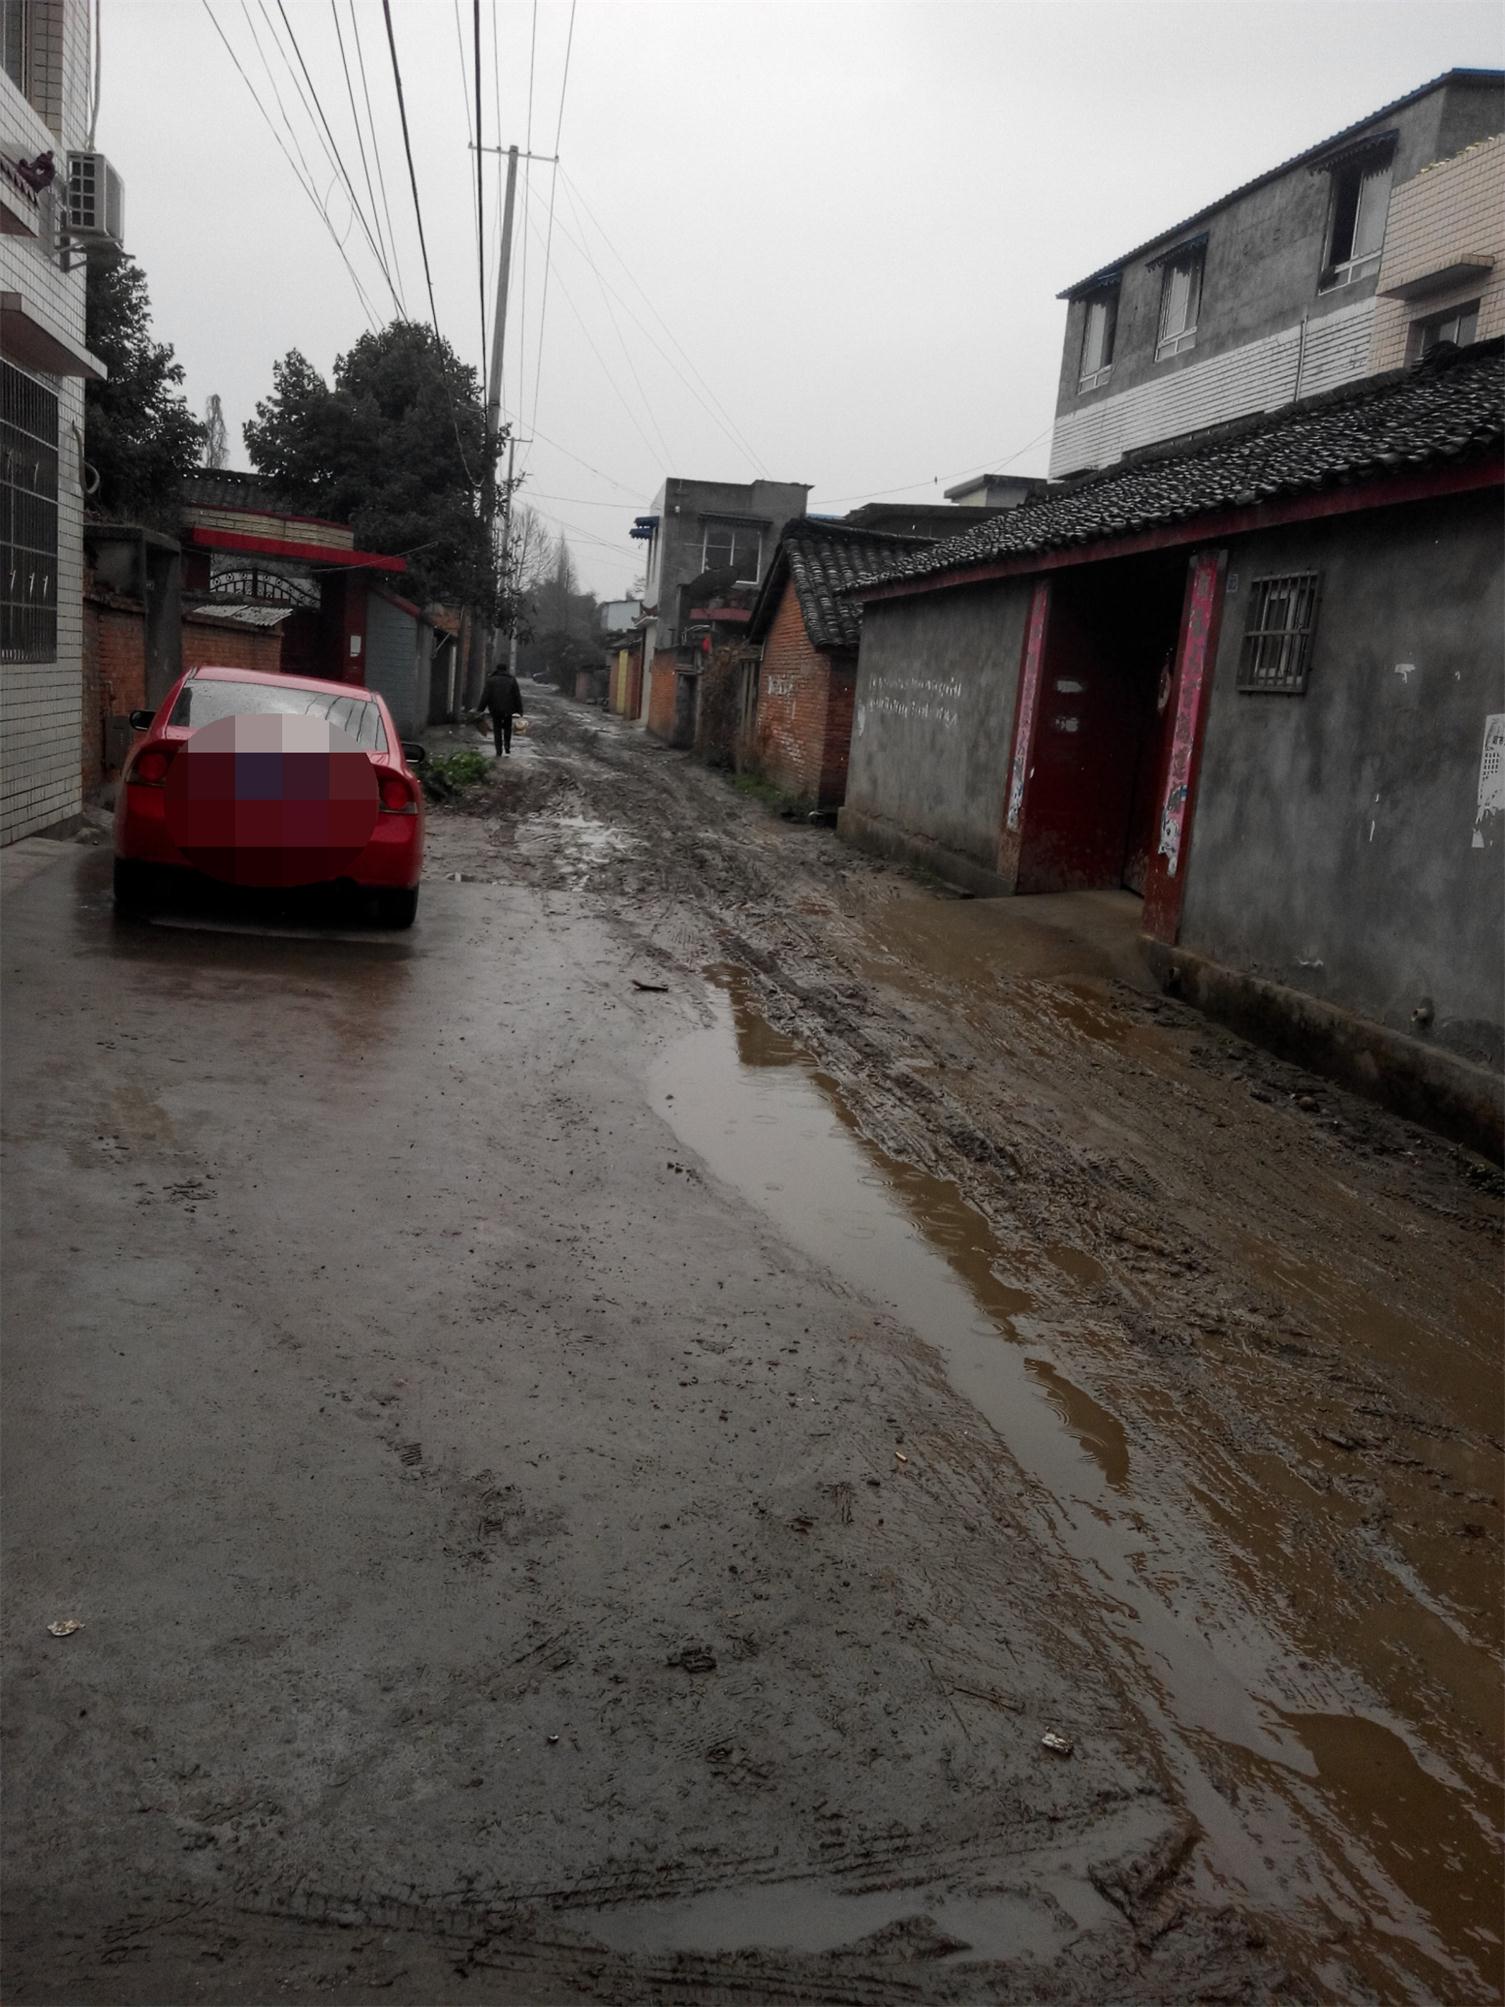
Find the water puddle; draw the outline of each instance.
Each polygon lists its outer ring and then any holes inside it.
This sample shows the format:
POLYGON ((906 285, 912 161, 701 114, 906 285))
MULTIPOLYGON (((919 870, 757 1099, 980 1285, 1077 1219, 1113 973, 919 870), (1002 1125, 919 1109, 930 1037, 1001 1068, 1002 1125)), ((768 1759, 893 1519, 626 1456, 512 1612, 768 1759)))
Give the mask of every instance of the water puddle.
MULTIPOLYGON (((1435 1753, 1423 1758, 1349 1669, 1316 1669, 1278 1623, 1291 1533, 1283 1529, 1264 1555, 1269 1577, 1253 1585, 1242 1536, 1142 1457, 1122 1419, 1080 1385, 1065 1365, 1075 1333, 1044 1306, 1061 1300, 1062 1276, 1088 1300, 1103 1271, 1081 1251, 1057 1243, 1044 1253, 1051 1275, 1033 1274, 953 1186, 888 1156, 862 1136, 834 1081, 759 1015, 737 971, 718 978, 717 1023, 678 1042, 652 1078, 655 1108, 719 1179, 745 1193, 793 1244, 938 1354, 950 1382, 990 1425, 1025 1479, 1020 1493, 1092 1626, 1204 1839, 1195 1867, 1208 1896, 1240 1897, 1311 1934, 1310 1957, 1337 1934, 1384 1998, 1482 2000, 1498 1951, 1484 1933, 1480 1904, 1449 1889, 1456 1872, 1487 1892, 1492 1881, 1472 1807, 1435 1753), (1355 1795, 1361 1770, 1370 1804, 1413 1802, 1428 1823, 1421 1836, 1360 1814, 1355 1795)), ((1270 1499, 1229 1460, 1227 1495, 1270 1509, 1270 1499)))

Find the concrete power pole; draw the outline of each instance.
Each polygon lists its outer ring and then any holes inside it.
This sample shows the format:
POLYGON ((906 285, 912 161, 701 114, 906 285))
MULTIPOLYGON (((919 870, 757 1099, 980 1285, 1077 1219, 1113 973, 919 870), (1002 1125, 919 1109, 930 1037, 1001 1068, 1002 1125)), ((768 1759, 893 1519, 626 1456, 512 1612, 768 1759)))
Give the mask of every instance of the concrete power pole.
MULTIPOLYGON (((488 379, 485 460, 482 507, 489 551, 495 551, 497 441, 500 429, 502 374, 507 318, 517 170, 520 158, 557 164, 558 156, 540 156, 513 147, 482 147, 481 152, 507 153, 507 166, 497 296, 488 379)), ((485 675, 489 673, 496 635, 492 623, 478 624, 478 643, 467 680, 471 705, 478 701, 485 675)), ((509 448, 508 486, 503 507, 503 561, 510 529, 512 475, 516 438, 509 448)), ((509 655, 515 666, 515 632, 509 655)))

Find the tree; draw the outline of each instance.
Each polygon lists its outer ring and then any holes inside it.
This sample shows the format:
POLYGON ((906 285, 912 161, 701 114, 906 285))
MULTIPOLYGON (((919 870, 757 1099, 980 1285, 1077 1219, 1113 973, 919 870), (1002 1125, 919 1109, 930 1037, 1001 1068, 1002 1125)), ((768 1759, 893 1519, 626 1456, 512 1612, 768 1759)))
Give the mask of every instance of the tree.
POLYGON ((220 396, 216 393, 210 395, 205 409, 203 463, 209 469, 220 469, 225 466, 228 452, 227 437, 220 396))
POLYGON ((580 588, 575 560, 563 533, 555 540, 544 534, 535 564, 534 581, 522 601, 522 619, 531 644, 527 650, 528 666, 550 669, 567 682, 578 668, 596 666, 602 659, 598 604, 593 594, 580 588))
POLYGON ((505 611, 497 566, 489 551, 478 502, 484 472, 486 415, 478 377, 430 327, 396 320, 378 333, 364 335, 335 364, 330 384, 297 349, 274 364, 272 393, 242 430, 250 458, 291 506, 350 523, 362 548, 408 557, 408 589, 416 598, 470 606, 493 620, 505 611))
POLYGON ((121 254, 91 257, 86 282, 86 343, 108 368, 107 379, 87 384, 85 400, 86 456, 100 478, 90 506, 98 514, 172 527, 177 517, 183 479, 198 463, 204 434, 177 389, 186 375, 171 347, 152 339, 150 303, 144 271, 121 254))

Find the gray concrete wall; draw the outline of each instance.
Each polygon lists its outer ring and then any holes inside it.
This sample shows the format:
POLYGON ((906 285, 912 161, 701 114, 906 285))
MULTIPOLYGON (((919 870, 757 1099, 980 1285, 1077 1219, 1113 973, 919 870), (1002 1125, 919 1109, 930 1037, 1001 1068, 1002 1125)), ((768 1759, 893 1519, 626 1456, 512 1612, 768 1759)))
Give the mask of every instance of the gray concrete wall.
POLYGON ((996 867, 1020 657, 1032 581, 975 586, 917 599, 869 605, 864 611, 847 788, 845 828, 866 842, 876 835, 914 839, 913 854, 924 857, 934 845, 936 868, 944 868, 945 852, 991 874, 996 867))
MULTIPOLYGON (((1174 234, 1126 266, 1120 283, 1117 335, 1111 376, 1106 384, 1079 396, 1078 385, 1086 302, 1080 298, 1069 303, 1058 392, 1057 416, 1086 409, 1152 380, 1163 381, 1227 351, 1274 335, 1310 313, 1312 326, 1373 296, 1376 276, 1324 294, 1317 290, 1327 248, 1329 177, 1305 164, 1237 199, 1185 234, 1207 233, 1203 291, 1195 347, 1159 362, 1155 360, 1162 273, 1147 260, 1175 240, 1174 234)), ((1505 127, 1505 95, 1498 84, 1453 84, 1369 125, 1374 132, 1397 132, 1392 187, 1409 179, 1427 165, 1505 127)))
POLYGON ((1501 898, 1505 829, 1475 830, 1485 721, 1505 711, 1500 498, 1497 492, 1263 533, 1230 545, 1229 572, 1237 581, 1225 609, 1194 814, 1180 943, 1194 953, 1316 997, 1469 1058, 1501 1065, 1505 944, 1501 898), (1321 598, 1306 695, 1247 694, 1236 688, 1251 578, 1308 569, 1321 573, 1321 598))
POLYGON ((365 658, 365 685, 377 691, 386 699, 401 738, 415 738, 427 723, 429 703, 428 668, 429 631, 426 624, 374 591, 369 598, 365 658))

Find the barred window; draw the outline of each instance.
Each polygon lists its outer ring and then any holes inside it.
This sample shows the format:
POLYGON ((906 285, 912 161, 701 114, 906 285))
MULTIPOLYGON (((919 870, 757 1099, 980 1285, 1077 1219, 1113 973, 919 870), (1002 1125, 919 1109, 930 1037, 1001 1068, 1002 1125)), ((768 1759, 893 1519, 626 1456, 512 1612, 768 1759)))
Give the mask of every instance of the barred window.
POLYGON ((0 661, 48 660, 55 656, 57 633, 58 506, 58 399, 50 390, 9 363, 0 362, 0 661))
POLYGON ((1252 580, 1238 687, 1242 691, 1300 694, 1305 691, 1318 604, 1319 574, 1312 572, 1252 580))

